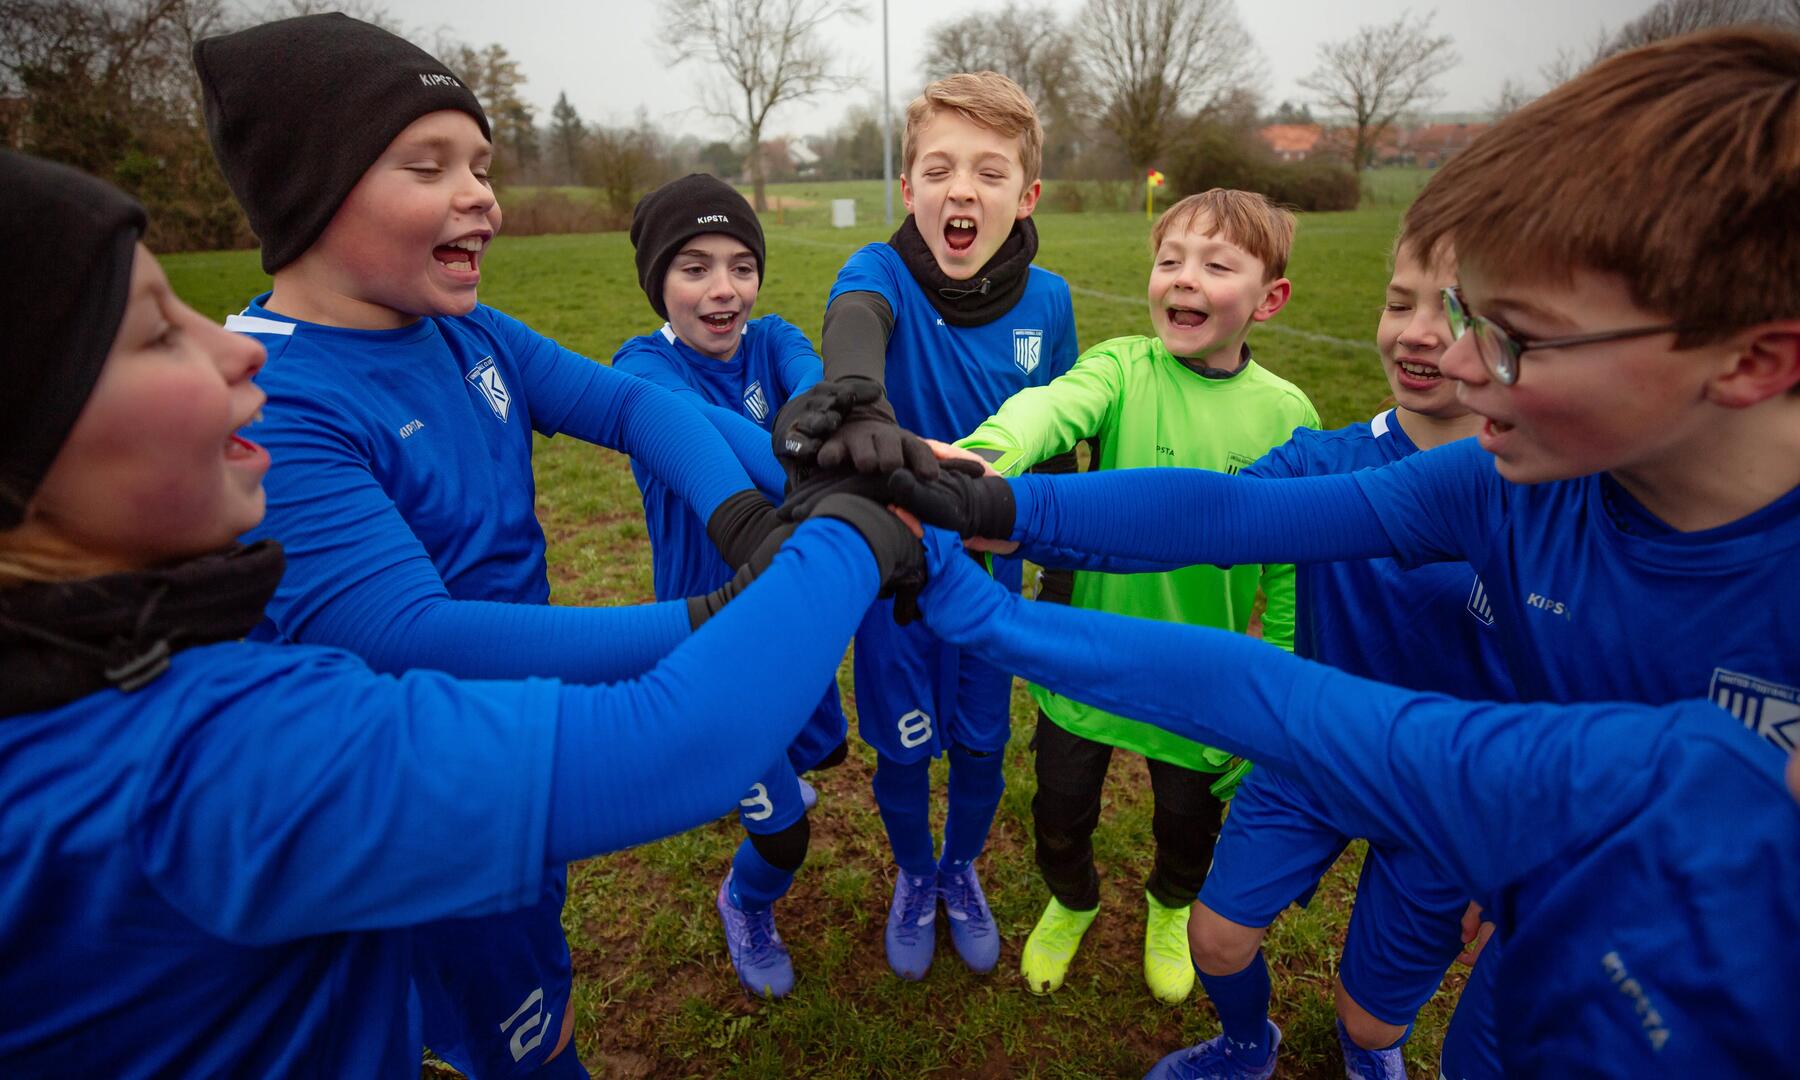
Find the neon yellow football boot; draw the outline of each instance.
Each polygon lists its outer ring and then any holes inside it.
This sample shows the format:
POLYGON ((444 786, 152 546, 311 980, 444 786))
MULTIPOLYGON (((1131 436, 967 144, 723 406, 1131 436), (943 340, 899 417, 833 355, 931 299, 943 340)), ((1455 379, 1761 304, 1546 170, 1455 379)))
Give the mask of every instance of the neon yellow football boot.
POLYGON ((1187 906, 1175 908, 1165 907, 1153 896, 1146 892, 1148 910, 1145 935, 1144 976, 1150 991, 1157 1000, 1171 1004, 1180 1003, 1189 996, 1195 981, 1195 972, 1191 959, 1187 931, 1191 909, 1187 906))
POLYGON ((1030 991, 1036 994, 1049 994, 1063 985, 1070 964, 1078 949, 1083 936, 1097 914, 1098 908, 1087 911, 1072 911, 1052 897, 1022 949, 1021 971, 1030 991))

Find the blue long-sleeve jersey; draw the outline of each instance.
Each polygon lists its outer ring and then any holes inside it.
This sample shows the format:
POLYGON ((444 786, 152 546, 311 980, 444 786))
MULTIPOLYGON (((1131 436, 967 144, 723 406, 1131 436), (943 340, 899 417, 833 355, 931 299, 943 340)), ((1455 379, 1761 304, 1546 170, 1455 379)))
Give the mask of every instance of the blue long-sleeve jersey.
MULTIPOLYGON (((1477 700, 1513 700, 1516 694, 1506 673, 1484 585, 1467 563, 1445 562, 1403 567, 1391 558, 1358 561, 1320 562, 1296 566, 1294 653, 1356 675, 1416 690, 1435 691, 1477 700)), ((1291 439, 1240 472, 1246 477, 1280 478, 1339 474, 1380 467, 1419 452, 1390 409, 1369 421, 1330 431, 1297 428, 1291 439)))
POLYGON ((1800 953, 1792 942, 1800 917, 1800 808, 1784 787, 1782 758, 1707 701, 1685 701, 1661 707, 1608 703, 1561 706, 1470 703, 1362 680, 1229 633, 1020 601, 968 566, 953 538, 933 533, 932 579, 920 599, 927 622, 938 635, 1008 670, 1100 707, 1123 709, 1176 733, 1244 755, 1297 781, 1327 809, 1341 832, 1415 849, 1481 901, 1507 943, 1496 985, 1507 1028, 1502 1051, 1508 1075, 1563 1076, 1573 1061, 1597 1076, 1779 1075, 1800 1059, 1800 1029, 1782 1011, 1800 992, 1800 953))
POLYGON ((866 245, 851 255, 834 282, 827 302, 852 291, 880 294, 894 316, 893 328, 886 345, 885 390, 899 423, 923 437, 953 442, 974 430, 1016 391, 1046 384, 1072 367, 1079 352, 1068 285, 1059 275, 1031 266, 1026 290, 1010 311, 981 326, 948 326, 942 321, 895 247, 882 243, 866 245))
MULTIPOLYGON (((794 395, 820 381, 823 365, 811 343, 798 328, 773 314, 746 323, 737 353, 727 362, 700 354, 681 341, 667 323, 657 331, 627 340, 613 356, 613 368, 665 388, 681 400, 708 412, 715 425, 724 432, 758 485, 780 499, 785 479, 772 451, 770 434, 776 412, 794 395)), ((665 600, 705 593, 727 582, 733 574, 706 534, 704 520, 643 462, 632 460, 633 473, 641 492, 652 549, 655 596, 665 600)))
POLYGON ((726 812, 798 731, 879 586, 873 558, 861 536, 839 521, 805 523, 758 581, 641 678, 607 687, 570 686, 548 681, 465 683, 431 671, 377 676, 359 658, 335 649, 228 642, 179 652, 163 676, 131 694, 107 690, 45 712, 0 718, 0 996, 0 1076, 400 1076, 417 1071, 420 1034, 406 1019, 412 924, 512 909, 539 901, 549 875, 566 861, 676 833, 726 812))
POLYGON ((1136 567, 1236 562, 1392 558, 1404 566, 1451 559, 1469 562, 1483 581, 1510 674, 1521 700, 1562 702, 1624 700, 1660 704, 1690 699, 1712 700, 1781 751, 1800 743, 1800 626, 1789 615, 1800 608, 1800 489, 1734 523, 1700 532, 1678 533, 1657 520, 1604 474, 1527 486, 1506 482, 1476 443, 1466 440, 1349 475, 1262 480, 1190 470, 1127 470, 1063 477, 1022 477, 1011 481, 1018 512, 1013 536, 1068 564, 1109 563, 1079 553, 1098 552, 1136 567))
POLYGON ((350 330, 300 322, 263 309, 263 296, 226 326, 258 337, 269 354, 257 384, 270 396, 256 434, 276 462, 265 480, 266 519, 248 538, 277 537, 288 553, 288 570, 255 638, 343 646, 378 670, 437 669, 470 678, 540 674, 596 683, 645 671, 690 632, 684 604, 608 608, 550 608, 543 532, 537 521, 531 459, 533 434, 567 434, 633 455, 706 518, 726 497, 753 485, 730 448, 706 419, 662 390, 569 351, 498 311, 480 306, 468 316, 427 318, 393 331, 350 330))

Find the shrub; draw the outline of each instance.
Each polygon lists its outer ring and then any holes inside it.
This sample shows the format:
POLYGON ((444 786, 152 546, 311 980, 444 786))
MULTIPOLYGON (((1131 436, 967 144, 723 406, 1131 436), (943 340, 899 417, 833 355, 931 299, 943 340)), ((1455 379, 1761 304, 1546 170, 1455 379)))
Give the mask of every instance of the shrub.
POLYGON ((1302 211, 1355 210, 1361 195, 1359 180, 1347 164, 1323 157, 1289 164, 1277 161, 1249 128, 1202 121, 1195 123, 1173 148, 1169 180, 1176 193, 1182 196, 1218 187, 1261 192, 1276 202, 1302 211))

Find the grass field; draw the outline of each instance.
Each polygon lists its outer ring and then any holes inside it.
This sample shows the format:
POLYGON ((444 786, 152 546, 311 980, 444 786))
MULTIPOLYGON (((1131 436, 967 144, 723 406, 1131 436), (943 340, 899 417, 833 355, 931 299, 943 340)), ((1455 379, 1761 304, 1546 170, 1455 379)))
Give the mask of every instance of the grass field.
MULTIPOLYGON (((983 878, 1006 942, 998 972, 972 977, 941 940, 936 965, 924 984, 904 983, 887 972, 880 939, 893 873, 868 787, 873 756, 856 741, 848 764, 813 777, 821 795, 810 858, 777 915, 800 975, 797 991, 781 1004, 751 1002, 738 992, 711 902, 740 834, 734 816, 682 836, 574 866, 564 920, 575 956, 577 1037, 581 1055, 598 1077, 1136 1077, 1168 1049, 1217 1033, 1216 1018, 1201 996, 1176 1009, 1154 1003, 1141 979, 1142 881, 1150 861, 1150 796, 1142 761, 1115 760, 1096 848, 1103 884, 1103 910, 1063 989, 1046 999, 1030 996, 1017 977, 1018 950, 1047 897, 1030 857, 1031 720, 1022 692, 1015 695, 1015 736, 1007 752, 1007 790, 984 862, 983 878)), ((1383 196, 1361 211, 1304 217, 1289 272, 1296 286, 1291 306, 1252 338, 1258 359, 1309 392, 1328 427, 1369 417, 1386 397, 1371 341, 1390 245, 1411 177, 1383 177, 1383 196)), ((649 549, 635 488, 623 457, 570 440, 541 440, 535 468, 555 603, 616 604, 651 600, 649 549)), ((482 298, 587 355, 605 359, 624 338, 651 330, 657 322, 637 287, 625 234, 501 239, 488 258, 482 298)), ((1333 1034, 1330 987, 1354 884, 1354 861, 1345 859, 1310 908, 1285 914, 1268 938, 1285 1077, 1342 1076, 1333 1034)), ((1071 281, 1083 346, 1112 336, 1145 332, 1146 225, 1141 214, 1045 214, 1039 262, 1071 281)), ((757 310, 779 313, 816 335, 829 282, 854 247, 882 237, 879 186, 841 196, 869 199, 856 230, 834 230, 799 213, 768 224, 769 272, 757 310)), ((252 252, 176 255, 163 260, 179 294, 220 319, 267 286, 252 252)), ((1425 1012, 1406 1054, 1414 1076, 1435 1076, 1437 1048, 1462 975, 1460 967, 1425 1012)), ((776 194, 823 201, 839 186, 781 185, 776 194)))

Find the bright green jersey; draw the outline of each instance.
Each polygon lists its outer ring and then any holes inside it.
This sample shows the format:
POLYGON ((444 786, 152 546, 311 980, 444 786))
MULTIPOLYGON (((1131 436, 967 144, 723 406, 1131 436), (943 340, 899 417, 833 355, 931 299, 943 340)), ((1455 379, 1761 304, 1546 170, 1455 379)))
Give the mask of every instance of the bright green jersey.
MULTIPOLYGON (((1098 438, 1098 455, 1091 468, 1180 467, 1236 472, 1285 442, 1297 427, 1319 428, 1319 417, 1304 392, 1250 360, 1231 378, 1209 378, 1186 367, 1155 337, 1125 337, 1102 342, 1085 352, 1070 371, 1042 387, 1022 390, 957 445, 999 453, 994 467, 1010 477, 1087 439, 1098 438)), ((1291 565, 1243 565, 1228 570, 1199 565, 1161 574, 1076 573, 1072 603, 1076 606, 1144 618, 1246 631, 1259 585, 1267 598, 1262 627, 1265 640, 1292 650, 1295 580, 1291 565)), ((1232 756, 1149 725, 1082 704, 1034 685, 1030 689, 1048 717, 1067 731, 1206 773, 1225 770, 1232 756)))

